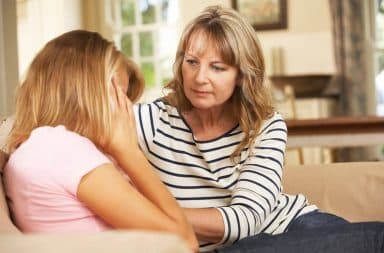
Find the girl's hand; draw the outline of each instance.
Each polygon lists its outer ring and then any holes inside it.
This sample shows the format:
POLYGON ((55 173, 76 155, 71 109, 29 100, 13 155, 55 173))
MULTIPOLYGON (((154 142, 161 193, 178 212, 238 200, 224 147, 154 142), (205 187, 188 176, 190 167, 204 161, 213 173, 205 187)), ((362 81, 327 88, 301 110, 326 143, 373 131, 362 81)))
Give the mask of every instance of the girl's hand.
POLYGON ((112 127, 111 131, 111 137, 108 143, 105 148, 108 153, 118 160, 120 156, 134 155, 139 149, 137 139, 136 127, 133 109, 133 105, 126 95, 118 85, 112 82, 111 91, 111 105, 113 109, 112 127))

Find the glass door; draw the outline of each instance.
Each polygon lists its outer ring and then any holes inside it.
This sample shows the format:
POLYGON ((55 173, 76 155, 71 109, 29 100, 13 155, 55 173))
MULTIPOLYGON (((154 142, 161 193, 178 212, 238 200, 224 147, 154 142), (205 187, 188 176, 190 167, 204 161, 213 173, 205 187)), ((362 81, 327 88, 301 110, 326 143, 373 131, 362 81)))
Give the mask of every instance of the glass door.
POLYGON ((377 5, 375 7, 375 32, 374 55, 375 77, 375 83, 377 98, 377 114, 380 116, 384 116, 384 0, 376 0, 377 5))

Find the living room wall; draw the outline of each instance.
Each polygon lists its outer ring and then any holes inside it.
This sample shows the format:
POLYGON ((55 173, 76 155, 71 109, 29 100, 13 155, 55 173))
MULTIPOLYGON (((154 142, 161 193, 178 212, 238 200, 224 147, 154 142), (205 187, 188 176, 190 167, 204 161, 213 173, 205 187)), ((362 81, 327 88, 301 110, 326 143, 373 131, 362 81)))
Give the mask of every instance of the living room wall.
POLYGON ((14 110, 13 99, 14 95, 14 91, 17 85, 18 81, 18 72, 17 61, 18 63, 16 40, 17 36, 16 31, 16 3, 12 0, 4 0, 0 2, 0 116, 8 115, 14 110))
MULTIPOLYGON (((333 74, 335 71, 335 65, 333 53, 331 20, 328 0, 318 0, 314 1, 302 0, 287 0, 287 9, 288 25, 287 29, 279 30, 258 31, 258 35, 263 48, 266 59, 268 74, 273 74, 274 63, 272 57, 272 51, 279 48, 280 54, 278 61, 282 61, 282 74, 288 75, 303 74, 333 74)), ((214 4, 218 4, 229 7, 232 6, 232 0, 197 0, 193 1, 180 1, 181 13, 183 26, 206 6, 214 4)))
MULTIPOLYGON (((334 73, 334 65, 330 18, 328 0, 309 1, 305 0, 288 0, 287 14, 288 18, 288 28, 283 30, 258 31, 259 37, 264 49, 269 73, 272 74, 273 64, 271 57, 271 51, 275 48, 280 48, 282 53, 279 60, 283 62, 283 68, 284 74, 321 73, 334 73), (314 10, 313 12, 307 10, 314 10)), ((18 57, 15 51, 13 57, 8 57, 5 66, 11 67, 21 78, 31 60, 38 50, 51 38, 63 32, 88 26, 95 30, 99 29, 106 37, 110 36, 103 26, 103 20, 90 24, 85 23, 82 16, 83 12, 93 12, 94 18, 103 18, 103 0, 58 0, 52 1, 46 0, 27 1, 17 1, 18 5, 18 38, 16 42, 15 30, 9 25, 4 33, 4 38, 15 38, 10 44, 18 47, 18 57), (12 58, 18 61, 18 70, 9 62, 12 58)), ((196 0, 192 1, 180 0, 180 10, 182 19, 180 27, 182 27, 205 7, 209 5, 218 4, 225 6, 231 6, 232 0, 196 0)), ((14 88, 10 82, 1 81, 0 86, 1 95, 0 114, 9 113, 5 108, 4 101, 13 101, 12 97, 14 88), (12 90, 11 96, 7 95, 6 90, 12 90)), ((12 8, 7 10, 2 10, 3 14, 12 12, 12 8)), ((11 0, 4 0, 3 4, 9 2, 16 3, 11 0)), ((8 13, 2 18, 10 17, 8 13)))

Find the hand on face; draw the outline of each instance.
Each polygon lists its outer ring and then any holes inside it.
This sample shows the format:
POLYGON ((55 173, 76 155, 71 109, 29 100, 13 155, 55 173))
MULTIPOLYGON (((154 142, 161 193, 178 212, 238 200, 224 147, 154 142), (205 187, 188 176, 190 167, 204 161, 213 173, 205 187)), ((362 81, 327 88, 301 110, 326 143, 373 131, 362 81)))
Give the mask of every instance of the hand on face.
POLYGON ((132 103, 128 98, 119 85, 112 81, 111 92, 111 101, 113 108, 113 118, 112 133, 111 138, 107 147, 106 148, 106 152, 107 152, 117 159, 122 156, 136 153, 134 151, 139 149, 137 141, 136 127, 132 103))

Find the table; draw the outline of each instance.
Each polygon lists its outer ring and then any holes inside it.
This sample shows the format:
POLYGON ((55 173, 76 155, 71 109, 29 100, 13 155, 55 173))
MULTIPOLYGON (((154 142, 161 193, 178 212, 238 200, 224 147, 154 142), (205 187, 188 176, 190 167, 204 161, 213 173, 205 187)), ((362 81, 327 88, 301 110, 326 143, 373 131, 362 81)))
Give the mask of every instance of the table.
POLYGON ((304 147, 347 147, 366 146, 384 144, 384 117, 370 116, 366 116, 364 117, 334 117, 315 119, 290 119, 286 120, 288 131, 288 138, 287 147, 291 148, 304 147))

